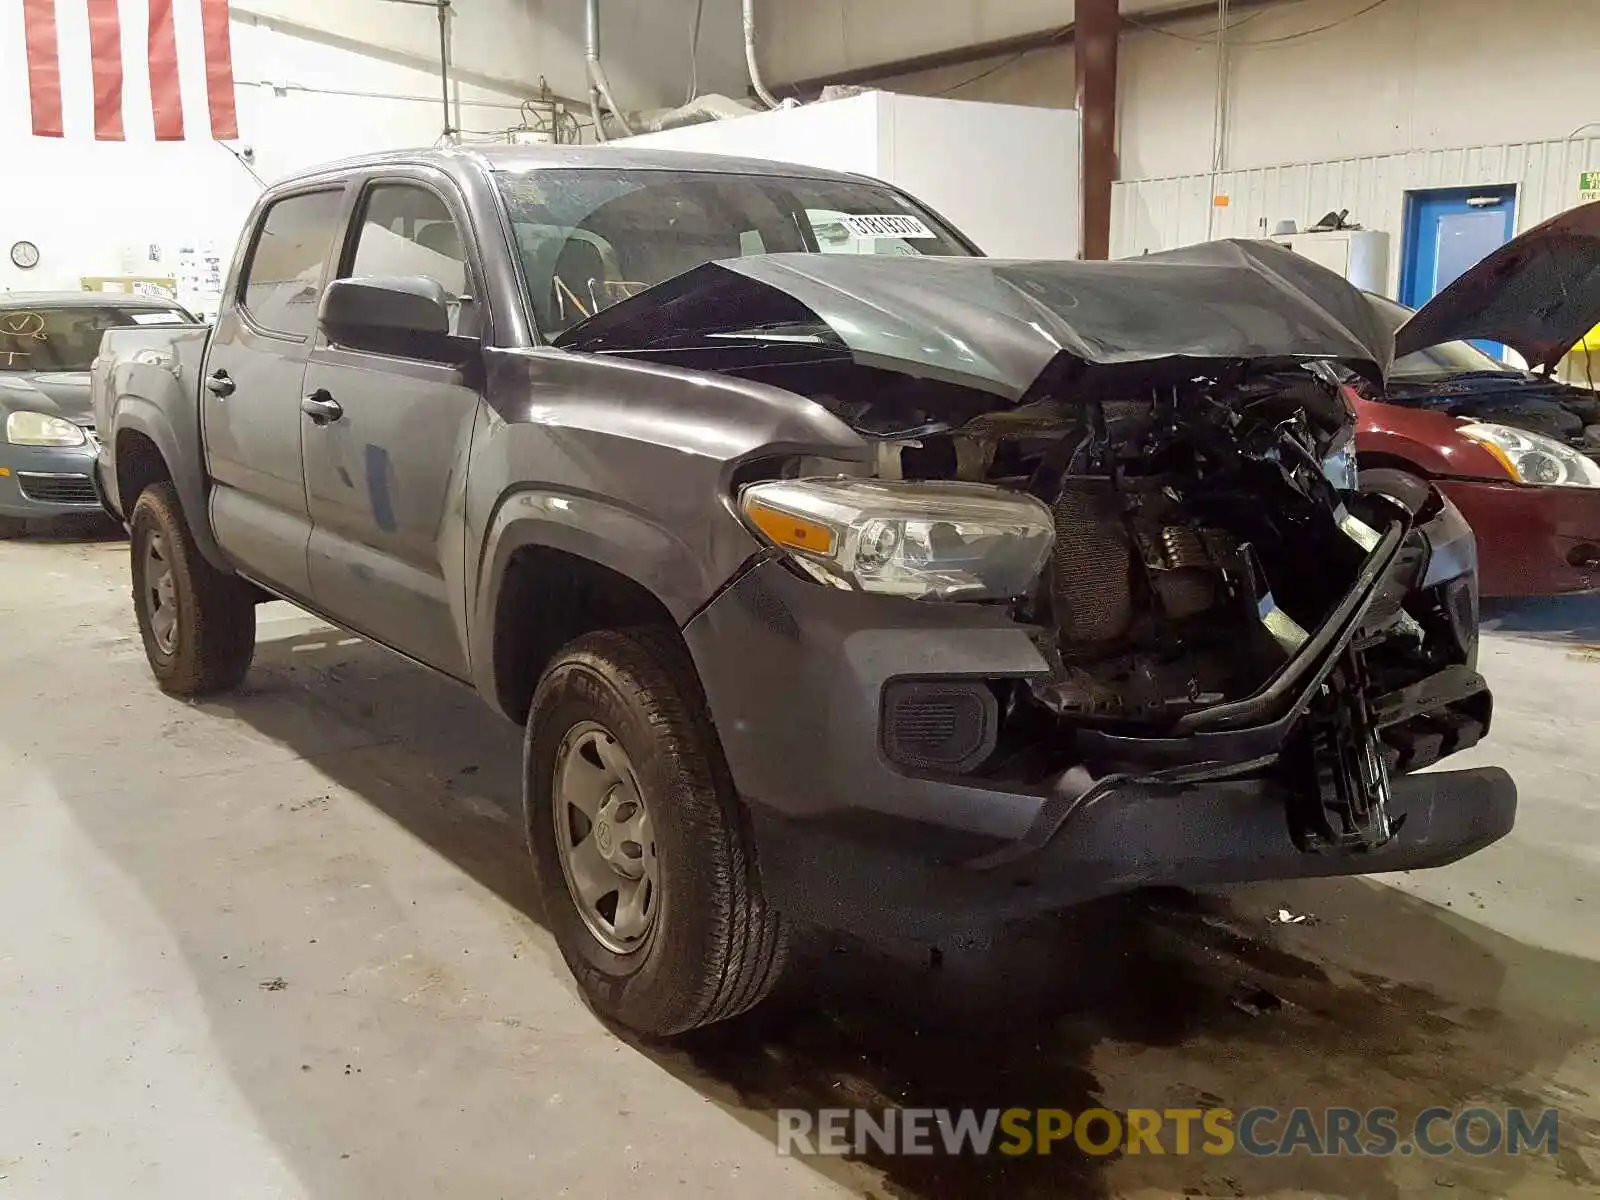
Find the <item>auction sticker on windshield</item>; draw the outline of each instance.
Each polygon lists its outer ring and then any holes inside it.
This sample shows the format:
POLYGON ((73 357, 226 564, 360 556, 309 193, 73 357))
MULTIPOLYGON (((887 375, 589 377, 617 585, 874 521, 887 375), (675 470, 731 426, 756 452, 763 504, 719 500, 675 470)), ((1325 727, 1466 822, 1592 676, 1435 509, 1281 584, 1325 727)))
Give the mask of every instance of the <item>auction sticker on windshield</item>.
POLYGON ((877 238, 934 239, 938 236, 916 216, 896 214, 866 215, 851 215, 841 214, 839 218, 852 236, 859 238, 877 238))

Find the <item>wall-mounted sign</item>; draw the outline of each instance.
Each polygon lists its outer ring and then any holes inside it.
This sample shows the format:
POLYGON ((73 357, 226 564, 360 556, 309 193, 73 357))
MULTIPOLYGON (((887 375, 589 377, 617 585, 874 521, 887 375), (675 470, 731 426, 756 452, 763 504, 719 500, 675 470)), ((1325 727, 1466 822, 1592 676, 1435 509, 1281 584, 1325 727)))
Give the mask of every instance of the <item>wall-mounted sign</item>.
POLYGON ((1580 173, 1579 202, 1584 203, 1595 201, 1600 201, 1600 171, 1587 171, 1580 173))

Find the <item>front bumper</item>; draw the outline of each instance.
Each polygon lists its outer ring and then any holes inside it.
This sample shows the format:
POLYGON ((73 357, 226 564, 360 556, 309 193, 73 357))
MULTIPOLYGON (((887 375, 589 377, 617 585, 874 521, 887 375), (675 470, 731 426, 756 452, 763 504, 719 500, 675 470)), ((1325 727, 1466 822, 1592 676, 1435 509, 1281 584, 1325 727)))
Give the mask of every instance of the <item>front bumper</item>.
MULTIPOLYGON (((1404 816, 1395 838, 1373 851, 1306 853, 1296 847, 1287 813, 1291 797, 1281 775, 1252 758, 1281 745, 1318 678, 1310 672, 1255 723, 1219 731, 1207 759, 1241 765, 1201 777, 1173 739, 1123 739, 1117 771, 1085 789, 1070 771, 1030 782, 907 769, 890 760, 882 738, 887 688, 909 679, 1025 680, 1050 674, 1029 630, 996 606, 928 604, 821 588, 768 557, 752 565, 684 628, 736 788, 750 809, 764 883, 775 905, 803 919, 906 933, 1052 908, 1147 884, 1189 885, 1408 869, 1449 863, 1505 835, 1515 817, 1516 793, 1511 779, 1497 769, 1403 776, 1394 780, 1392 812, 1404 816)), ((1472 532, 1448 504, 1423 530, 1430 546, 1420 574, 1424 588, 1471 577, 1472 532)), ((1464 664, 1441 686, 1410 698, 1412 709, 1475 690, 1487 702, 1481 680, 1464 664)), ((1397 721, 1416 714, 1394 710, 1384 715, 1397 721)))
POLYGON ((1400 832, 1384 846, 1361 854, 1315 854, 1299 852, 1290 837, 1284 814, 1289 798, 1281 786, 1261 777, 1196 784, 1137 784, 1108 788, 1042 822, 1039 831, 973 858, 955 862, 937 857, 937 842, 925 846, 914 837, 887 838, 888 830, 788 819, 759 804, 751 807, 764 885, 775 902, 794 917, 827 926, 905 937, 929 936, 1057 909, 1145 886, 1198 886, 1410 870, 1448 865, 1497 841, 1514 826, 1517 787, 1499 767, 1409 775, 1394 781, 1391 808, 1400 832))
POLYGON ((6 472, 0 475, 0 515, 19 518, 42 518, 100 512, 103 508, 95 476, 96 446, 92 439, 88 444, 74 447, 32 447, 0 442, 0 467, 6 472))
POLYGON ((1600 489, 1568 487, 1539 487, 1484 480, 1439 481, 1438 487, 1457 505, 1476 534, 1480 550, 1480 591, 1483 596, 1503 598, 1561 595, 1600 590, 1600 489))

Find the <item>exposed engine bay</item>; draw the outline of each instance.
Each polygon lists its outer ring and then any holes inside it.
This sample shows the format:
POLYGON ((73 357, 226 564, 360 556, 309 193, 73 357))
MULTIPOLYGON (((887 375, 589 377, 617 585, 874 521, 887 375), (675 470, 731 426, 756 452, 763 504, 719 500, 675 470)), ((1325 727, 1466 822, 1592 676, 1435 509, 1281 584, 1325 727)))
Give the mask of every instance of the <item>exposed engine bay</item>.
POLYGON ((1038 626, 1051 674, 1012 699, 1013 711, 1036 706, 1073 732, 1078 759, 1100 774, 1120 769, 1117 747, 1142 754, 1150 736, 1183 738, 1184 724, 1261 694, 1348 600, 1381 541, 1398 545, 1388 577, 1287 740, 1264 747, 1274 767, 1300 778, 1303 804, 1290 823, 1305 849, 1380 845, 1391 836, 1386 800, 1391 770, 1408 770, 1475 741, 1489 720, 1486 706, 1457 722, 1442 695, 1429 716, 1378 712, 1374 700, 1440 676, 1471 655, 1458 633, 1477 616, 1448 613, 1445 601, 1416 592, 1420 536, 1407 536, 1413 516, 1389 497, 1355 491, 1348 398, 1330 374, 1301 365, 1250 376, 1243 364, 1233 377, 1198 377, 1139 397, 1037 402, 979 416, 949 432, 882 446, 879 473, 906 478, 955 478, 1026 491, 1050 506, 1056 527, 1052 555, 1032 594, 1019 601, 1017 618, 1038 626))
POLYGON ((1324 464, 1347 446, 1350 426, 1346 400, 1336 385, 1304 368, 1247 380, 1201 379, 1155 390, 1148 397, 1064 403, 1049 400, 980 416, 951 433, 900 445, 888 470, 909 478, 957 477, 1025 490, 1051 506, 1057 532, 1051 562, 1020 615, 1057 634, 1047 649, 1057 676, 1035 688, 1036 698, 1054 712, 1082 720, 1157 722, 1253 693, 1307 638, 1344 594, 1384 524, 1404 517, 1386 501, 1339 492, 1324 464))

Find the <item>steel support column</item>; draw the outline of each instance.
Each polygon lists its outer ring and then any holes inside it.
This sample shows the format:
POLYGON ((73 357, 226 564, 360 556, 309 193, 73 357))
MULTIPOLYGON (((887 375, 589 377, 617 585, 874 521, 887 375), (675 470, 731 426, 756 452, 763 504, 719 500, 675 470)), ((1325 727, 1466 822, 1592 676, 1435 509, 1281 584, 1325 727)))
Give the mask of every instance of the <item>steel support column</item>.
POLYGON ((1119 0, 1076 0, 1074 30, 1077 106, 1080 118, 1080 244, 1083 259, 1109 258, 1112 186, 1117 174, 1116 143, 1116 114, 1118 43, 1120 25, 1119 0))

